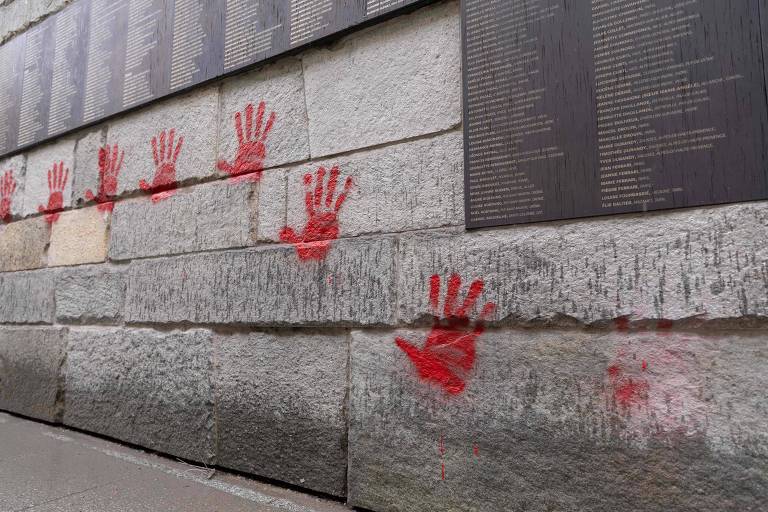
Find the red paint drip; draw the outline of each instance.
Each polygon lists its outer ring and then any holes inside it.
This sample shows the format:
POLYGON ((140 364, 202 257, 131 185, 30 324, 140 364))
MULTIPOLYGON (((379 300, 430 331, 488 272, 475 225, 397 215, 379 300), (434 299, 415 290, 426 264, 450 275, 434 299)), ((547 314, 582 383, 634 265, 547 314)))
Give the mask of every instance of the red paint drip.
POLYGON ((166 134, 166 130, 161 132, 158 137, 152 137, 151 142, 154 162, 156 167, 154 179, 151 185, 142 179, 139 183, 139 187, 144 191, 153 193, 152 198, 152 202, 158 202, 171 196, 176 188, 176 163, 183 146, 184 138, 180 136, 174 147, 175 135, 175 129, 171 129, 166 134), (168 143, 166 145, 166 135, 168 143))
POLYGON ((13 175, 13 170, 7 170, 0 180, 0 221, 9 222, 12 216, 11 209, 13 196, 16 190, 17 184, 13 175))
POLYGON ((347 176, 342 193, 334 200, 336 184, 340 171, 336 165, 331 170, 327 186, 325 188, 325 168, 321 167, 316 171, 314 192, 312 188, 312 174, 304 175, 305 193, 305 206, 307 214, 307 222, 301 233, 297 233, 294 229, 287 226, 280 232, 280 238, 283 242, 293 244, 301 261, 318 260, 323 260, 330 250, 333 240, 337 239, 339 235, 338 213, 342 207, 353 184, 352 178, 347 176), (324 206, 322 200, 325 193, 325 199, 324 206))
MULTIPOLYGON (((455 310, 456 301, 461 285, 461 278, 455 274, 450 277, 445 306, 446 319, 442 320, 435 317, 433 327, 421 349, 401 337, 395 339, 396 344, 408 357, 417 370, 420 378, 424 381, 438 384, 448 394, 457 395, 465 390, 467 375, 474 366, 476 357, 476 342, 484 331, 484 320, 491 315, 495 307, 493 303, 486 303, 474 327, 466 316, 459 316, 458 312, 464 314, 475 306, 484 285, 480 279, 473 282, 466 299, 460 310, 455 310)), ((434 305, 436 301, 435 295, 439 293, 440 276, 433 276, 430 280, 430 302, 434 305)))
POLYGON ((664 320, 659 320, 657 323, 657 328, 660 330, 668 330, 673 328, 674 324, 675 323, 671 320, 663 319, 664 320))
POLYGON ((473 453, 476 458, 479 458, 479 446, 475 443, 473 446, 473 453))
POLYGON ((620 331, 628 331, 630 327, 630 322, 628 317, 621 317, 616 319, 615 320, 615 325, 617 330, 620 331))
POLYGON ((48 172, 49 199, 46 206, 42 205, 38 205, 38 211, 42 213, 46 213, 45 218, 49 224, 55 223, 59 218, 60 212, 63 208, 63 193, 67 183, 69 174, 69 169, 64 166, 64 161, 58 163, 54 163, 52 167, 48 172))
POLYGON ((113 210, 114 203, 109 200, 117 194, 118 177, 123 163, 124 155, 124 151, 120 152, 117 143, 113 146, 106 146, 99 149, 99 189, 96 195, 89 188, 85 192, 85 196, 88 201, 96 201, 98 210, 104 212, 109 212, 113 210))
POLYGON ((234 116, 234 123, 239 145, 235 159, 232 163, 225 160, 218 160, 217 168, 233 177, 250 174, 248 181, 258 181, 261 177, 264 166, 264 162, 266 155, 266 140, 276 120, 276 114, 271 112, 262 130, 262 126, 266 108, 265 101, 260 101, 254 123, 254 108, 252 103, 247 104, 244 111, 245 117, 245 126, 243 126, 243 115, 238 111, 234 116))

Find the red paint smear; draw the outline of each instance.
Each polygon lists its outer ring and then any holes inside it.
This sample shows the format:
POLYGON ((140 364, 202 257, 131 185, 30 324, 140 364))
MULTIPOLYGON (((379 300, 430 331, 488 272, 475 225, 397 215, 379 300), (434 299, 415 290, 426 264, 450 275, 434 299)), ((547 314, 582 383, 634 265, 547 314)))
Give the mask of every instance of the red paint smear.
POLYGON ((109 200, 116 195, 118 182, 118 177, 123 163, 124 155, 124 151, 120 152, 117 143, 113 146, 106 146, 99 149, 99 189, 96 195, 89 189, 85 191, 85 196, 88 201, 96 201, 98 210, 104 212, 109 212, 113 210, 114 203, 109 200))
POLYGON ((152 137, 151 142, 154 162, 156 167, 154 179, 151 184, 147 183, 144 179, 140 180, 139 186, 142 190, 153 193, 152 197, 152 201, 156 203, 171 196, 176 188, 176 163, 183 146, 184 138, 180 136, 174 148, 175 134, 175 129, 171 129, 166 134, 166 130, 161 132, 158 137, 152 137))
POLYGON ((673 328, 674 324, 673 320, 669 320, 663 319, 665 320, 659 320, 657 323, 657 328, 661 330, 667 330, 673 328))
MULTIPOLYGON (((459 310, 455 311, 455 304, 461 285, 461 277, 454 273, 449 279, 449 283, 444 311, 447 318, 443 320, 435 317, 433 327, 421 349, 404 339, 399 337, 395 340, 396 344, 408 357, 416 368, 422 380, 440 385, 447 394, 457 395, 465 390, 467 374, 474 366, 476 357, 476 341, 484 331, 484 320, 491 315, 495 307, 494 303, 486 303, 474 327, 464 314, 474 307, 484 286, 481 280, 473 281, 466 299, 459 310)), ((434 296, 439 295, 440 280, 438 275, 430 278, 430 302, 434 305, 436 301, 434 296)))
POLYGON ((312 188, 313 178, 311 174, 304 175, 305 193, 305 206, 307 214, 307 222, 301 233, 297 233, 293 228, 286 226, 281 230, 280 238, 283 242, 293 244, 301 261, 322 260, 326 257, 332 245, 332 241, 338 239, 339 231, 338 214, 352 188, 353 182, 351 177, 347 177, 341 194, 334 200, 336 185, 340 172, 338 167, 334 166, 331 170, 327 186, 324 186, 326 169, 321 167, 316 171, 314 192, 312 188), (323 205, 323 197, 325 193, 325 200, 323 205))
POLYGON ((52 167, 48 172, 49 200, 46 206, 42 205, 38 205, 38 211, 42 213, 46 213, 45 218, 48 223, 52 224, 58 220, 60 215, 59 213, 63 208, 63 193, 67 183, 69 174, 69 169, 65 167, 63 161, 58 163, 54 163, 52 167))
POLYGON ((473 453, 475 457, 479 458, 479 446, 476 444, 474 444, 473 447, 473 453))
POLYGON ((630 322, 628 317, 621 317, 616 319, 615 320, 615 325, 617 330, 622 331, 628 331, 630 326, 630 322))
MULTIPOLYGON (((614 364, 607 369, 613 392, 613 399, 623 408, 629 408, 635 405, 639 405, 646 402, 650 385, 644 380, 636 380, 631 377, 625 375, 625 370, 620 364, 614 364)), ((647 363, 644 359, 641 366, 644 371, 647 369, 647 363)))
POLYGON ((17 184, 13 175, 13 170, 7 170, 0 180, 0 221, 9 222, 12 216, 11 209, 12 201, 17 185, 17 184))
POLYGON ((234 124, 239 144, 235 160, 231 163, 225 160, 219 160, 217 167, 222 171, 234 177, 250 173, 249 181, 259 181, 264 167, 264 162, 266 155, 266 140, 273 127, 276 117, 275 113, 271 112, 265 126, 262 131, 262 125, 266 108, 265 101, 260 101, 254 124, 254 107, 250 102, 245 108, 245 126, 243 126, 242 114, 238 111, 234 117, 234 124))

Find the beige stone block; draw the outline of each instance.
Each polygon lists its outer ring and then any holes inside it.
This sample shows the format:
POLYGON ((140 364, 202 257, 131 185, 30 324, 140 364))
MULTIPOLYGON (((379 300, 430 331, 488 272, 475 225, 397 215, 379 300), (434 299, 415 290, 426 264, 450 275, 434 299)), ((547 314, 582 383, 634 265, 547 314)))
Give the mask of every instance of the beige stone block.
POLYGON ((45 251, 49 236, 50 230, 43 217, 38 217, 0 225, 0 272, 5 272, 40 268, 45 266, 45 251))
POLYGON ((53 224, 48 259, 49 266, 63 266, 102 262, 106 259, 107 249, 108 229, 110 221, 111 213, 106 211, 100 211, 98 207, 91 207, 62 213, 57 221, 53 224))

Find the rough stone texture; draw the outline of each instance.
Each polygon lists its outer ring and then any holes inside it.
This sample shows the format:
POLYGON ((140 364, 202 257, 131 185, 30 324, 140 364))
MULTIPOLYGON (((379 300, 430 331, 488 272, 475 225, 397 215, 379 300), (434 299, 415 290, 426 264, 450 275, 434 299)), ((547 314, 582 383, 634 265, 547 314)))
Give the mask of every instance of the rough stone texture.
POLYGON ((258 241, 280 241, 279 234, 286 224, 287 182, 290 172, 279 169, 264 172, 259 184, 259 194, 256 237, 258 241))
POLYGON ((54 301, 54 284, 58 272, 54 270, 38 270, 33 271, 10 273, 0 273, 0 323, 53 323, 55 306, 54 301))
POLYGON ((147 198, 118 202, 115 206, 111 233, 109 254, 111 259, 120 260, 159 255, 175 254, 252 245, 252 241, 255 237, 255 218, 257 214, 257 183, 234 183, 227 180, 183 189, 167 199, 156 203, 147 198))
POLYGON ((342 192, 344 176, 352 176, 355 185, 339 213, 341 237, 383 232, 395 232, 462 224, 463 220, 463 143, 461 134, 457 132, 445 136, 396 145, 364 153, 359 153, 330 160, 315 162, 290 170, 288 177, 288 223, 300 232, 307 221, 303 176, 309 172, 314 176, 319 166, 329 169, 338 164, 341 173, 334 198, 342 192))
POLYGON ((77 323, 100 322, 115 322, 121 319, 125 293, 125 283, 123 271, 102 265, 81 267, 62 272, 57 281, 55 291, 56 317, 59 322, 73 322, 77 323))
POLYGON ((458 12, 458 2, 450 1, 429 7, 371 28, 361 33, 352 35, 330 48, 307 52, 303 58, 312 156, 317 157, 403 139, 446 129, 461 123, 460 48, 460 18, 458 12))
POLYGON ((65 358, 66 349, 63 330, 50 328, 13 328, 1 327, 0 332, 0 409, 6 410, 54 423, 60 419, 63 406, 63 377, 61 371, 65 358))
POLYGON ((90 189, 94 195, 98 195, 100 182, 99 165, 99 150, 103 146, 106 139, 105 127, 103 126, 79 135, 76 146, 75 153, 75 171, 72 196, 73 198, 73 204, 80 205, 86 203, 85 191, 90 189))
POLYGON ((50 194, 48 178, 48 173, 55 163, 64 162, 65 169, 69 169, 68 179, 63 192, 63 207, 71 206, 72 183, 74 174, 74 159, 75 137, 64 138, 34 149, 27 153, 27 160, 24 191, 24 204, 23 211, 24 215, 36 214, 40 206, 47 207, 50 194))
POLYGON ((154 162, 151 140, 157 136, 159 152, 159 137, 162 130, 176 129, 174 145, 176 147, 179 137, 183 136, 184 140, 176 165, 176 180, 180 182, 192 178, 209 176, 215 172, 218 91, 216 87, 204 87, 183 96, 171 98, 123 117, 119 117, 108 124, 108 144, 112 145, 116 143, 125 154, 122 168, 118 180, 118 193, 139 190, 139 182, 143 179, 152 185, 157 167, 154 162))
POLYGON ((761 510, 768 497, 768 411, 764 391, 768 378, 763 370, 768 354, 763 333, 734 336, 703 336, 664 332, 591 334, 577 331, 521 332, 487 332, 477 343, 477 360, 463 395, 451 396, 420 380, 410 360, 393 343, 397 335, 421 346, 427 332, 402 331, 395 333, 353 332, 351 368, 352 380, 349 444, 350 456, 350 504, 380 511, 498 510, 640 512, 761 510))
POLYGON ((5 272, 40 268, 46 266, 46 256, 45 252, 49 241, 50 227, 43 217, 24 219, 6 225, 0 224, 0 271, 5 272))
POLYGON ((348 333, 331 335, 250 333, 215 337, 216 376, 215 381, 219 441, 218 464, 337 496, 345 495, 346 473, 346 425, 345 402, 347 383, 348 333))
POLYGON ((13 0, 12 2, 6 3, 0 8, 0 41, 10 40, 12 35, 24 27, 28 23, 29 17, 29 8, 30 0, 13 0))
POLYGON ((110 213, 101 211, 96 207, 90 207, 63 212, 52 227, 48 260, 49 266, 60 266, 102 262, 106 259, 107 251, 107 240, 109 225, 110 213))
POLYGON ((204 330, 176 331, 164 333, 143 329, 74 328, 70 330, 68 343, 65 424, 112 437, 174 455, 206 463, 213 462, 215 452, 213 404, 210 378, 212 343, 210 332, 204 330))
MULTIPOLYGON (((265 111, 262 126, 266 125, 270 113, 275 112, 275 122, 265 141, 265 167, 272 167, 309 158, 309 139, 301 60, 288 58, 276 63, 222 82, 221 111, 219 118, 219 159, 233 163, 239 146, 234 117, 237 112, 241 113, 244 131, 246 127, 245 107, 250 103, 254 106, 254 130, 256 126, 256 113, 261 101, 265 102, 265 111)), ((251 140, 261 140, 255 136, 251 140)))
POLYGON ((16 183, 16 190, 12 197, 11 206, 11 212, 14 217, 23 216, 24 194, 24 181, 26 169, 26 160, 24 155, 17 155, 13 157, 4 159, 0 161, 0 180, 7 171, 12 171, 14 179, 16 183))
POLYGON ((324 262, 300 262, 293 247, 286 245, 252 250, 211 253, 163 259, 133 261, 128 272, 125 319, 130 322, 238 323, 272 325, 320 324, 373 324, 392 323, 394 310, 394 243, 391 238, 371 240, 339 241, 333 247, 324 262))
POLYGON ((31 23, 61 9, 66 5, 72 2, 74 0, 29 0, 29 9, 28 18, 31 23))
POLYGON ((409 322, 429 314, 429 276, 436 273, 446 276, 456 271, 466 279, 483 278, 486 284, 485 297, 497 304, 497 318, 525 322, 568 318, 587 323, 603 322, 625 316, 633 320, 654 319, 676 320, 694 318, 701 321, 768 315, 766 268, 768 264, 768 247, 762 242, 768 235, 768 214, 763 203, 747 203, 738 205, 566 223, 528 226, 495 231, 448 235, 417 235, 401 239, 400 318, 409 322))

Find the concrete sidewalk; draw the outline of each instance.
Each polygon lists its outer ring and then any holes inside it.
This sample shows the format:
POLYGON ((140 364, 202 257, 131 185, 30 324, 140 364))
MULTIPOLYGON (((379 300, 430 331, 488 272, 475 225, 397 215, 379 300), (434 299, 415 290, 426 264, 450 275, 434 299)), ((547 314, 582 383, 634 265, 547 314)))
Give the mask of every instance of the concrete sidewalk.
POLYGON ((26 420, 0 413, 0 512, 32 511, 37 512, 303 512, 350 512, 349 508, 338 503, 257 482, 241 477, 190 465, 68 430, 26 420))

